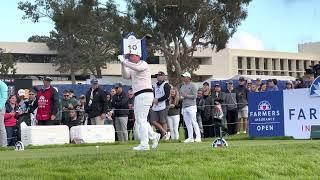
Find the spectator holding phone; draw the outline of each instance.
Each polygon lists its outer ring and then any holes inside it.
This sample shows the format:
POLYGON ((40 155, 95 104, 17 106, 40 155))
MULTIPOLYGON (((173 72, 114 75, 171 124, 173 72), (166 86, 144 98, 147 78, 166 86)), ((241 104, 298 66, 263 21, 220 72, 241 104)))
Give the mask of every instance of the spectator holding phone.
POLYGON ((68 122, 70 118, 69 115, 69 109, 73 109, 77 106, 78 102, 75 98, 72 97, 72 93, 69 92, 71 91, 65 90, 63 93, 63 100, 62 98, 59 104, 61 112, 62 110, 61 124, 63 125, 67 125, 70 123, 68 122))

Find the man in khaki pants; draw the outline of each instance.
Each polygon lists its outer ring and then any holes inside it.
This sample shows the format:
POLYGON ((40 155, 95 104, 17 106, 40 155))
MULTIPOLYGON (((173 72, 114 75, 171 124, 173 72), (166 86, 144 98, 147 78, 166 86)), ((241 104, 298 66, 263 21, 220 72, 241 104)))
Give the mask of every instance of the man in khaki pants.
POLYGON ((91 87, 87 93, 86 94, 86 103, 85 110, 88 115, 90 119, 89 125, 104 125, 104 123, 106 116, 107 109, 106 102, 106 94, 100 87, 99 89, 98 80, 96 79, 92 79, 91 82, 91 87))
POLYGON ((7 145, 7 138, 6 131, 4 123, 5 103, 7 101, 8 95, 8 88, 6 84, 2 81, 0 81, 0 147, 6 147, 7 145))

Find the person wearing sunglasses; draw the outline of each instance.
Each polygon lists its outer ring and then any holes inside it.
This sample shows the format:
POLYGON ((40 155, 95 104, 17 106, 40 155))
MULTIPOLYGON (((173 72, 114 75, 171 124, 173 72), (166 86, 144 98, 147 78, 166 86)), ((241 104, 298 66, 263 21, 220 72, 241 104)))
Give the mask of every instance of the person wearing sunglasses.
POLYGON ((63 93, 63 99, 61 99, 59 105, 59 109, 62 113, 61 120, 61 124, 63 125, 67 125, 70 123, 68 122, 70 118, 69 117, 69 109, 74 109, 74 107, 76 107, 78 103, 76 99, 71 97, 70 91, 66 90, 63 93))

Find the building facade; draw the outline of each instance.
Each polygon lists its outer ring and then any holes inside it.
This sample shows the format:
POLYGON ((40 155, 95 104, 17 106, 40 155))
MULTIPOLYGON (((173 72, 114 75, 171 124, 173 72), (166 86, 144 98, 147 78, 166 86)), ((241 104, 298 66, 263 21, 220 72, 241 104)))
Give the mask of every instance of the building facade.
MULTIPOLYGON (((194 60, 199 62, 200 65, 198 69, 194 72, 196 81, 204 81, 210 79, 228 79, 237 75, 261 75, 284 76, 301 77, 305 75, 305 69, 312 65, 320 63, 320 52, 316 51, 320 48, 320 43, 308 43, 304 44, 299 44, 299 53, 293 53, 269 51, 259 51, 249 50, 229 49, 227 48, 216 53, 213 49, 208 48, 204 49, 198 49, 194 54, 194 60)), ((17 61, 16 67, 17 69, 15 76, 36 79, 40 76, 50 75, 56 80, 65 81, 69 81, 69 73, 56 71, 59 67, 54 65, 54 59, 57 53, 56 51, 49 50, 45 43, 9 42, 0 42, 0 48, 4 49, 7 52, 13 54, 17 61)), ((116 61, 107 64, 106 68, 102 69, 102 75, 112 79, 121 79, 121 65, 116 61)), ((156 58, 150 66, 152 74, 156 74, 159 70, 166 72, 165 58, 160 54, 156 54, 156 58)), ((79 72, 77 74, 77 80, 82 81, 90 76, 87 74, 83 74, 79 72)))

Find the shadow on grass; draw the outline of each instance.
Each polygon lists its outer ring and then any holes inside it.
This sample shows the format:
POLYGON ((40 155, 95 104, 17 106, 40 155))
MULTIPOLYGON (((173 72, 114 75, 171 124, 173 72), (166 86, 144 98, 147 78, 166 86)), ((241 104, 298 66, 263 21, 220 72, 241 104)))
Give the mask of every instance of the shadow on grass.
MULTIPOLYGON (((119 145, 130 145, 130 144, 134 145, 138 144, 138 141, 127 141, 129 142, 125 142, 105 143, 92 143, 72 144, 54 145, 34 146, 30 145, 25 148, 30 149, 40 149, 53 148, 72 147, 79 147, 96 146, 100 146, 119 145)), ((228 141, 238 141, 249 140, 247 141, 254 140, 291 140, 294 138, 290 137, 250 137, 246 134, 239 134, 241 135, 237 135, 225 136, 224 139, 228 141)), ((161 143, 181 143, 184 141, 182 140, 173 140, 167 141, 161 140, 161 143)), ((8 147, 4 148, 0 148, 0 151, 11 151, 15 148, 13 147, 8 147)), ((204 142, 211 142, 218 137, 214 137, 216 138, 207 138, 201 140, 204 142)))

